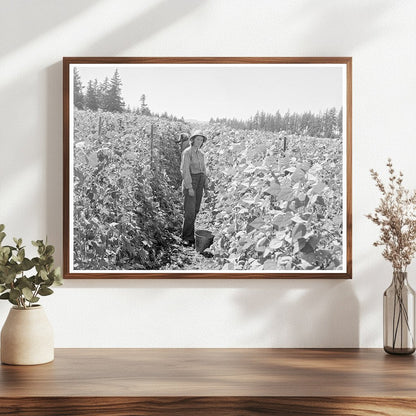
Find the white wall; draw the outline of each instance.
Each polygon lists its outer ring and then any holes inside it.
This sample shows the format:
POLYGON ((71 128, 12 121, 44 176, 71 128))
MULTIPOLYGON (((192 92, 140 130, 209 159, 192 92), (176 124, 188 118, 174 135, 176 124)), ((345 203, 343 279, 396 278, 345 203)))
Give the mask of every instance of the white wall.
MULTIPOLYGON (((390 282, 391 268, 372 245, 378 230, 363 216, 374 209, 378 196, 369 176, 370 166, 382 171, 388 155, 403 170, 408 187, 416 187, 414 168, 416 149, 414 126, 416 79, 416 2, 405 0, 227 0, 168 0, 140 2, 133 0, 0 0, 0 223, 5 223, 8 237, 19 236, 28 242, 48 235, 49 241, 57 245, 57 263, 62 263, 62 56, 353 56, 353 277, 352 281, 304 280, 249 281, 241 280, 123 280, 71 280, 43 301, 56 332, 56 347, 382 347, 382 293, 390 282)), ((0 306, 0 326, 6 317, 10 305, 4 301, 0 306)), ((416 287, 415 266, 410 269, 410 281, 416 287)))

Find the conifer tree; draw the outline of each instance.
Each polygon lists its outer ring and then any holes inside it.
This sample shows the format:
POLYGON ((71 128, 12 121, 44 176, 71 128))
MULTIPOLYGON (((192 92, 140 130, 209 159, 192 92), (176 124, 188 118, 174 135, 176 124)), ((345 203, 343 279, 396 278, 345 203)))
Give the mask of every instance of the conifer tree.
POLYGON ((324 136, 330 138, 336 137, 335 136, 335 131, 337 127, 337 121, 336 108, 334 107, 327 110, 324 115, 324 136))
POLYGON ((282 126, 282 117, 279 110, 278 110, 275 115, 275 127, 276 131, 279 131, 283 129, 282 126))
POLYGON ((109 106, 109 98, 108 96, 110 88, 110 85, 108 77, 105 77, 104 81, 100 84, 97 90, 98 105, 103 111, 107 111, 107 110, 109 106))
POLYGON ((78 109, 83 109, 84 107, 84 101, 83 88, 80 75, 76 67, 74 69, 74 76, 73 80, 74 84, 74 98, 73 96, 74 102, 74 106, 78 109))
POLYGON ((108 97, 108 106, 105 110, 112 112, 123 112, 124 110, 125 104, 121 95, 121 88, 122 84, 120 76, 117 68, 114 74, 110 81, 110 86, 107 97, 108 97))
POLYGON ((338 136, 341 137, 343 132, 343 111, 342 107, 341 107, 338 114, 337 122, 338 136))
POLYGON ((290 112, 288 109, 284 116, 282 120, 282 129, 286 131, 289 131, 290 127, 290 112))
POLYGON ((91 79, 88 83, 85 99, 85 107, 93 111, 97 111, 99 107, 98 96, 98 81, 96 80, 93 82, 91 79))
POLYGON ((140 114, 145 115, 151 115, 151 113, 146 103, 146 98, 145 94, 142 94, 140 99, 141 103, 140 110, 140 114))

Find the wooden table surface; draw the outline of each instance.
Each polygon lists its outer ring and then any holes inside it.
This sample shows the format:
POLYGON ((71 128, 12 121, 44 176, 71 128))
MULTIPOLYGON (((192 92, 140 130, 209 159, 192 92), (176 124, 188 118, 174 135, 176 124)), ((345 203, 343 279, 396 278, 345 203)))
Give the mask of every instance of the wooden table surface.
POLYGON ((0 414, 37 415, 193 415, 304 415, 416 415, 416 361, 414 356, 393 356, 385 354, 381 349, 57 349, 53 363, 36 366, 15 366, 1 365, 0 370, 0 414))

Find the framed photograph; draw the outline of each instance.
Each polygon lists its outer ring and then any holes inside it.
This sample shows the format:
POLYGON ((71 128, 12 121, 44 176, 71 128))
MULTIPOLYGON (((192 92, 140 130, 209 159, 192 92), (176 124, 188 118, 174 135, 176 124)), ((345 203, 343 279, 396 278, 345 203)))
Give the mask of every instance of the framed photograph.
POLYGON ((63 57, 63 155, 64 175, 63 194, 64 278, 209 278, 213 279, 278 278, 351 278, 352 268, 351 130, 352 124, 352 57, 265 58, 243 57, 222 58, 206 57, 190 58, 63 57))

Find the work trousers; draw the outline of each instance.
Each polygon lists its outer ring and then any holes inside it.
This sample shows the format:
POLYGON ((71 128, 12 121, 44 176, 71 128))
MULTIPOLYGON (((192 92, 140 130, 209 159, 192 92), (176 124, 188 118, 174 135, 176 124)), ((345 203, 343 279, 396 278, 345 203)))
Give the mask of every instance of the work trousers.
POLYGON ((194 242, 195 238, 195 220, 200 208, 204 188, 205 180, 205 173, 199 173, 197 174, 191 174, 192 180, 192 187, 194 191, 195 195, 190 197, 188 188, 183 190, 184 204, 184 219, 182 231, 182 239, 190 242, 194 242))

